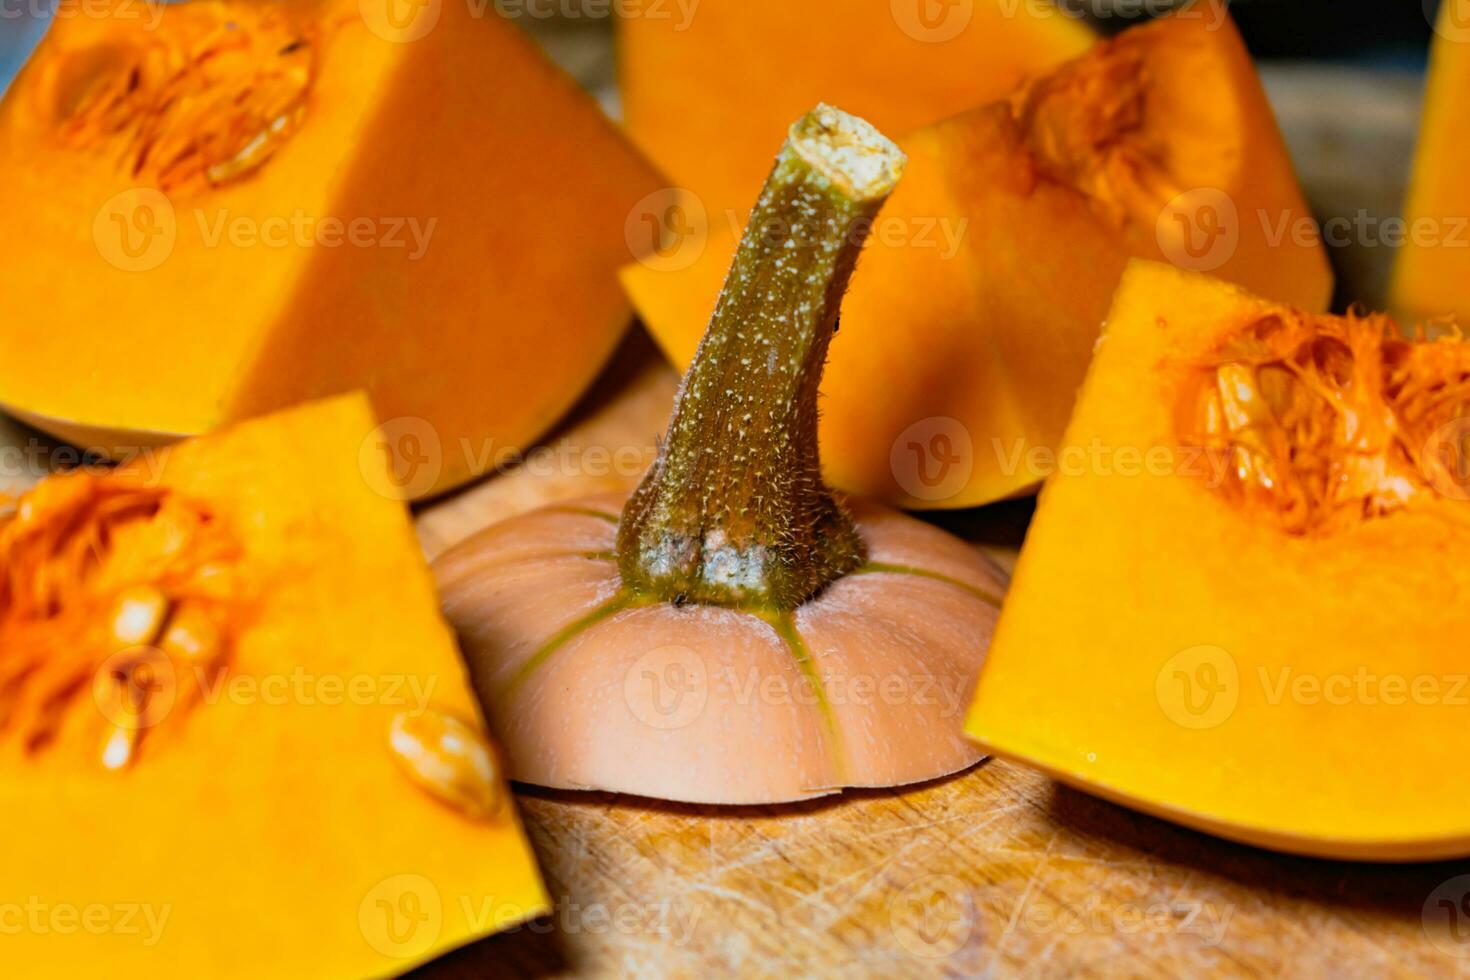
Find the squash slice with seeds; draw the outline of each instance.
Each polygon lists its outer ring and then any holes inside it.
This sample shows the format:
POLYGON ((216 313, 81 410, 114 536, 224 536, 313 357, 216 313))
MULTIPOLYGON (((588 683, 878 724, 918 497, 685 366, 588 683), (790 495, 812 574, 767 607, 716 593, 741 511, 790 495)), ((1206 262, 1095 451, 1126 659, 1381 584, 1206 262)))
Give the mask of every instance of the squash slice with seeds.
POLYGON ((438 614, 434 589, 402 505, 390 498, 386 460, 372 446, 376 424, 364 398, 352 396, 311 405, 172 447, 149 465, 51 476, 22 498, 0 529, 0 804, 17 842, 0 866, 0 892, 25 906, 26 927, 5 937, 7 968, 13 975, 261 976, 285 964, 302 976, 389 974, 545 910, 546 899, 449 631, 438 614))
POLYGON ((430 496, 484 473, 495 454, 529 444, 570 407, 607 359, 631 320, 615 271, 632 258, 623 223, 634 204, 662 183, 587 96, 491 5, 342 0, 195 0, 180 5, 97 0, 81 15, 60 17, 0 103, 0 204, 9 238, 26 244, 7 259, 6 314, 0 325, 0 401, 12 413, 59 437, 119 454, 342 391, 366 389, 384 419, 405 419, 395 443, 404 497, 430 496))
POLYGON ((972 708, 967 729, 987 749, 1036 765, 1083 789, 1222 836, 1288 851, 1335 858, 1420 859, 1470 855, 1470 816, 1465 807, 1457 739, 1470 693, 1464 649, 1470 539, 1470 344, 1458 335, 1405 330, 1385 316, 1313 315, 1201 276, 1142 261, 1129 268, 1117 296, 1062 451, 1071 460, 1043 492, 972 708))

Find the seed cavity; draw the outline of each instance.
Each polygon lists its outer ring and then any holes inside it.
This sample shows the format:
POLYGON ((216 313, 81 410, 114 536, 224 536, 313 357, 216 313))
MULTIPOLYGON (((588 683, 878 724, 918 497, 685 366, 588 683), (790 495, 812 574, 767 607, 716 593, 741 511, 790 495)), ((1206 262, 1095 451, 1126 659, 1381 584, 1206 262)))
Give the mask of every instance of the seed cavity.
POLYGON ((1083 193, 1094 211, 1116 228, 1134 220, 1152 221, 1161 207, 1184 190, 1169 173, 1167 135, 1149 124, 1146 49, 1126 35, 1116 40, 1103 42, 1086 55, 1052 73, 1036 77, 1010 96, 1011 115, 1035 172, 1027 176, 1062 184, 1083 193))
POLYGON ((195 2, 171 7, 154 30, 139 29, 120 40, 69 51, 40 62, 46 72, 41 87, 45 113, 64 147, 113 161, 121 178, 149 185, 171 194, 187 194, 237 181, 259 170, 296 132, 304 116, 314 80, 319 42, 313 29, 297 23, 285 4, 195 2))
POLYGON ((431 709, 418 714, 400 710, 391 720, 388 741, 391 753, 409 779, 430 795, 474 820, 485 821, 495 819, 505 806, 499 768, 494 750, 488 741, 477 729, 450 715, 431 709))
MULTIPOLYGON (((1465 459, 1439 459, 1443 432, 1464 422, 1463 436, 1470 436, 1470 345, 1455 330, 1432 338, 1424 328, 1407 334, 1388 316, 1329 316, 1282 310, 1244 322, 1201 365, 1185 393, 1181 412, 1184 443, 1205 449, 1211 464, 1203 472, 1224 475, 1216 489, 1237 505, 1295 535, 1326 533, 1369 519, 1384 517, 1445 494, 1444 466, 1463 472, 1465 459)), ((1461 454, 1459 442, 1449 448, 1461 454)))
POLYGON ((99 758, 105 769, 125 769, 137 761, 141 747, 157 732, 174 725, 201 699, 202 688, 230 666, 233 641, 248 619, 252 593, 238 564, 242 553, 236 537, 207 505, 121 472, 100 475, 78 472, 50 477, 23 496, 11 514, 0 518, 0 738, 17 737, 28 754, 37 754, 61 735, 64 723, 79 705, 91 708, 83 722, 100 739, 99 758))

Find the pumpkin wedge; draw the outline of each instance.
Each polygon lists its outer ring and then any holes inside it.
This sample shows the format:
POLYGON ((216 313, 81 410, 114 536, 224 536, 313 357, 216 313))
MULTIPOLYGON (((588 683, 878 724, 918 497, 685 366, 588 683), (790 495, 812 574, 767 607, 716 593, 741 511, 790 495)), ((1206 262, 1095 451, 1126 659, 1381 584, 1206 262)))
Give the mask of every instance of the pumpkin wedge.
POLYGON ((5 580, 0 586, 0 799, 14 841, 0 869, 8 972, 13 975, 262 976, 281 969, 308 976, 382 976, 545 910, 546 900, 450 633, 438 614, 435 591, 402 505, 379 492, 389 484, 386 460, 368 440, 376 426, 365 398, 345 395, 167 448, 157 467, 140 463, 107 473, 74 472, 44 480, 0 524, 5 580))
MULTIPOLYGON (((1014 92, 1011 98, 918 131, 900 142, 911 158, 906 178, 873 228, 863 270, 843 310, 844 343, 835 346, 823 385, 822 450, 829 482, 846 491, 920 509, 973 506, 1024 492, 1046 476, 1112 292, 1129 256, 1164 258, 1222 276, 1307 309, 1323 309, 1331 294, 1331 272, 1251 61, 1222 6, 1205 2, 1127 32, 1014 92)), ((675 365, 688 365, 740 229, 715 226, 699 259, 684 269, 653 261, 626 267, 622 279, 639 312, 675 365)))
POLYGON ((1470 488, 1463 452, 1470 429, 1470 342, 1406 333, 1385 316, 1312 314, 1253 296, 1235 286, 1154 263, 1138 262, 1125 274, 1062 449, 1062 467, 1043 491, 970 713, 967 730, 986 748, 1037 766, 1089 792, 1228 838, 1302 854, 1351 859, 1424 859, 1470 854, 1470 819, 1456 772, 1462 756, 1454 737, 1470 699, 1463 645, 1470 621, 1463 599, 1470 584, 1470 488))
POLYGON ((1407 317, 1424 318, 1450 314, 1470 318, 1470 192, 1463 177, 1470 164, 1470 113, 1466 107, 1466 93, 1470 91, 1470 22, 1465 22, 1457 3, 1442 3, 1432 49, 1417 152, 1405 208, 1405 236, 1397 251, 1390 289, 1390 306, 1407 317))
POLYGON ((618 21, 619 82, 625 125, 633 140, 680 186, 693 192, 716 221, 722 208, 748 208, 751 188, 758 187, 772 166, 771 147, 781 144, 790 121, 821 100, 837 103, 888 132, 906 132, 1003 95, 1026 76, 1083 53, 1096 37, 1084 21, 1047 1, 1024 3, 994 0, 936 3, 926 0, 702 0, 686 1, 653 6, 618 21))
POLYGON ((399 459, 406 496, 421 497, 466 481, 494 454, 536 438, 572 403, 609 355, 630 319, 615 273, 630 257, 623 224, 633 204, 662 183, 580 90, 492 8, 481 18, 462 3, 386 4, 389 12, 417 12, 402 23, 378 17, 385 5, 343 0, 298 3, 200 2, 151 7, 145 16, 130 0, 99 0, 84 16, 60 18, 0 106, 0 206, 16 248, 6 262, 7 313, 0 328, 0 402, 43 429, 88 446, 128 447, 201 432, 309 398, 366 388, 385 419, 404 418, 414 459, 399 459))

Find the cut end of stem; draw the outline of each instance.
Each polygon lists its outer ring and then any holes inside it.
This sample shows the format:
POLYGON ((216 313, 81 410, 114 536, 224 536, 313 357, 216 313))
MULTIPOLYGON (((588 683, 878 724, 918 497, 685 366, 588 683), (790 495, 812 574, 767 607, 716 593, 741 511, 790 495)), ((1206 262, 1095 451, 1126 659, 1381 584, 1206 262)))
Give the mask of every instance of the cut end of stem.
POLYGON ((789 146, 811 169, 827 179, 847 197, 857 202, 882 201, 894 190, 903 173, 908 159, 897 145, 864 120, 823 103, 792 125, 788 139, 789 146))

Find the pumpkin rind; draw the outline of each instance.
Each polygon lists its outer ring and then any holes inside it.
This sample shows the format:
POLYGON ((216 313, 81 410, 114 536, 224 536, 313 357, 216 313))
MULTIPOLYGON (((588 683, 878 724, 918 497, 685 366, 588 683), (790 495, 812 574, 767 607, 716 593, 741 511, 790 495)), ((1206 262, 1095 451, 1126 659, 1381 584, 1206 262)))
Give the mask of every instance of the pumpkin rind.
POLYGON ((403 972, 417 962, 544 911, 547 901, 513 809, 475 820, 413 783, 390 751, 390 736, 400 713, 450 716, 479 729, 483 724, 403 506, 377 492, 386 476, 380 456, 359 457, 359 446, 376 424, 365 398, 351 395, 262 419, 168 449, 158 474, 141 464, 116 476, 202 502, 239 540, 238 568, 256 585, 246 626, 235 638, 223 686, 146 732, 138 758, 112 772, 103 767, 92 732, 102 720, 89 691, 76 695, 59 740, 32 753, 12 732, 0 733, 0 795, 15 842, 0 870, 0 888, 20 904, 30 895, 41 924, 6 935, 7 969, 14 973, 259 976, 286 963, 302 974, 368 976, 403 972), (67 917, 87 910, 106 927, 64 928, 67 917))
POLYGON ((983 755, 961 735, 961 717, 1005 588, 1003 576, 977 552, 930 526, 876 505, 854 504, 854 518, 870 549, 870 564, 797 609, 788 626, 752 612, 692 604, 679 608, 628 595, 611 556, 625 495, 554 506, 497 524, 449 550, 434 562, 448 620, 456 628, 513 779, 557 788, 603 790, 700 803, 751 804, 808 799, 850 787, 900 785, 942 776, 975 764, 983 755))
POLYGON ((1039 767, 1081 789, 1222 836, 1276 849, 1325 857, 1382 860, 1427 859, 1470 854, 1470 825, 1456 773, 1461 754, 1454 738, 1468 695, 1462 638, 1470 628, 1463 601, 1470 577, 1460 556, 1470 544, 1470 512, 1462 495, 1420 494, 1405 507, 1300 531, 1241 503, 1208 454, 1196 453, 1180 411, 1191 399, 1199 368, 1244 327, 1285 309, 1231 285, 1154 263, 1136 262, 1124 277, 1063 447, 1072 462, 1044 488, 966 727, 986 748, 1039 767))

